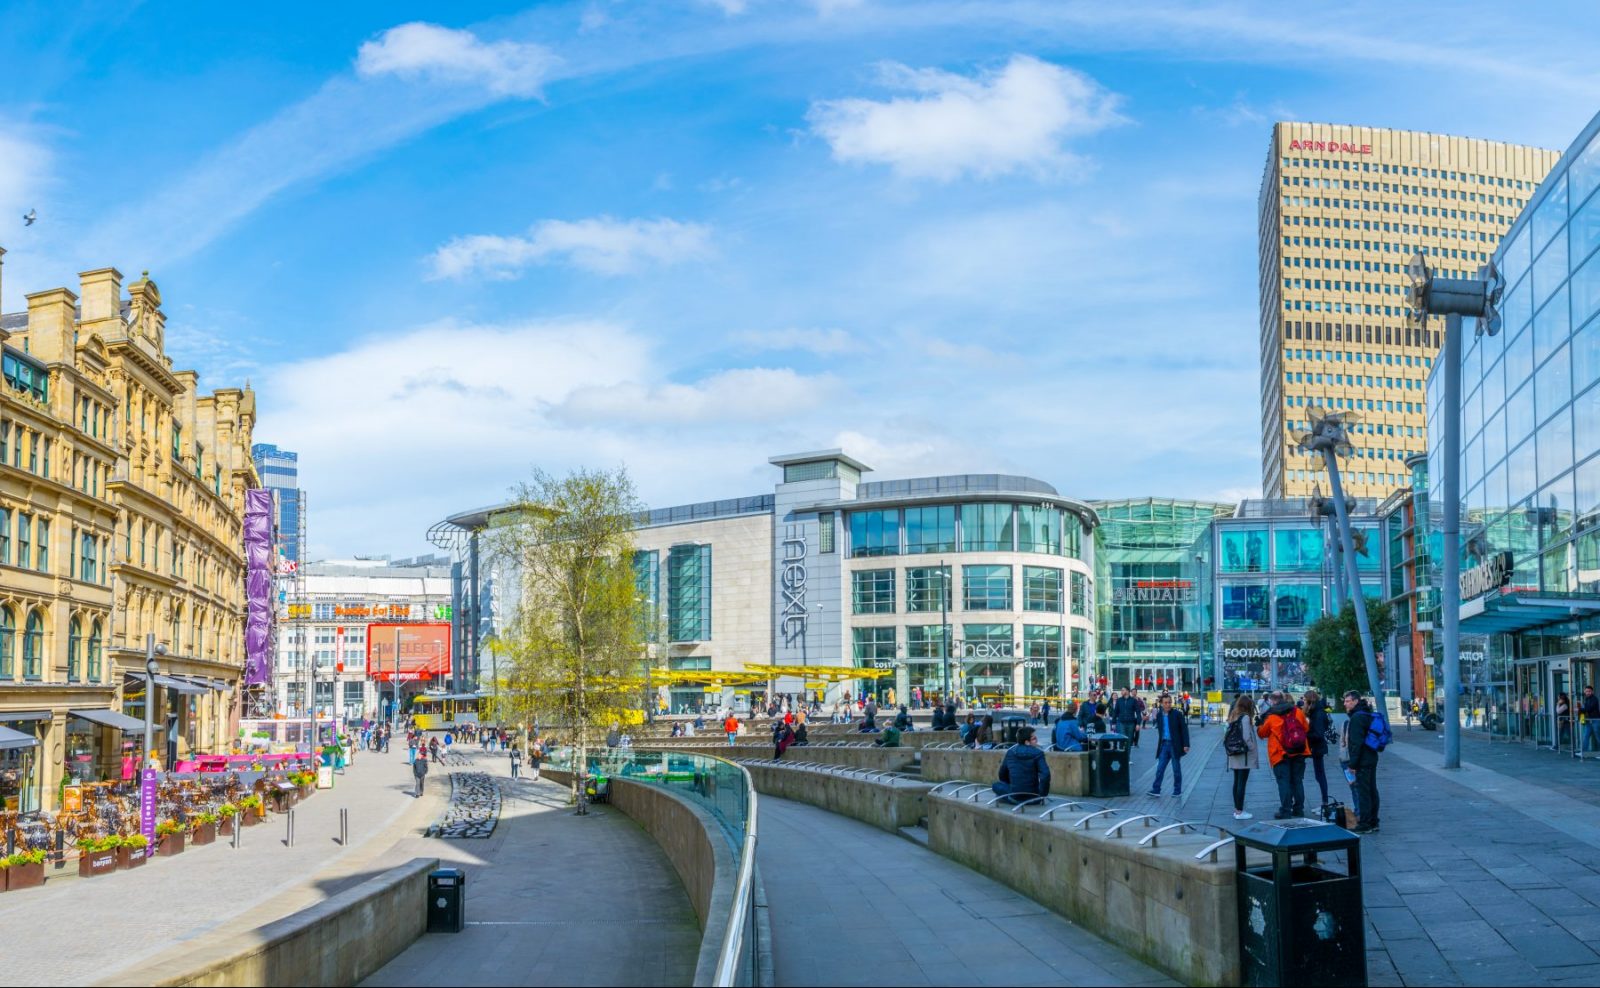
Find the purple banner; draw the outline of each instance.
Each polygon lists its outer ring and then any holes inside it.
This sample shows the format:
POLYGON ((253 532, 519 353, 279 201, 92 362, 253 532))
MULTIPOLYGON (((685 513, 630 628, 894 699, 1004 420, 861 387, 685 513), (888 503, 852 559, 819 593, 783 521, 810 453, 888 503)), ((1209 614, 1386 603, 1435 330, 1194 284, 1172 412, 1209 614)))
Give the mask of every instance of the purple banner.
POLYGON ((258 488, 245 491, 244 544, 246 560, 245 684, 250 687, 270 683, 272 664, 274 603, 272 599, 274 525, 273 493, 270 489, 258 488))
POLYGON ((150 843, 150 849, 146 854, 153 854, 154 849, 159 781, 159 773, 154 769, 146 768, 141 771, 140 780, 140 831, 150 843))

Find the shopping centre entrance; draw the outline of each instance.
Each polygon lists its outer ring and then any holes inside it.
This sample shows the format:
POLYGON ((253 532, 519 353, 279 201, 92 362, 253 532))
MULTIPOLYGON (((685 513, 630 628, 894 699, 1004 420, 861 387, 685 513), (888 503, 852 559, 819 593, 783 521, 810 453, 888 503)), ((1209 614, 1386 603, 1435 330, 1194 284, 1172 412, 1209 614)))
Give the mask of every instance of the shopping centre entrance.
POLYGON ((1578 757, 1600 754, 1600 751, 1582 752, 1584 728, 1580 715, 1585 686, 1600 686, 1600 655, 1588 654, 1519 661, 1515 667, 1514 692, 1502 705, 1492 692, 1487 696, 1470 695, 1464 698, 1463 727, 1497 733, 1508 733, 1513 737, 1553 751, 1578 757), (1503 726, 1500 720, 1503 712, 1507 722, 1503 726))
POLYGON ((1114 690, 1129 688, 1141 693, 1166 691, 1196 695, 1202 692, 1200 685, 1200 668, 1198 663, 1151 662, 1110 665, 1110 687, 1114 690))

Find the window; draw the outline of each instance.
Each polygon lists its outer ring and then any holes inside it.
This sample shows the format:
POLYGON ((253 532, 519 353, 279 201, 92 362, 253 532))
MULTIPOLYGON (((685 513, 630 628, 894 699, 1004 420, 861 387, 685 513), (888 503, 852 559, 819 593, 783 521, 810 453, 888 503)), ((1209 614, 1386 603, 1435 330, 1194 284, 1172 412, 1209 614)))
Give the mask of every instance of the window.
POLYGON ((1262 583, 1228 584, 1222 587, 1223 627, 1228 628, 1264 628, 1269 626, 1269 605, 1266 585, 1262 583))
POLYGON ((0 465, 9 463, 10 459, 9 451, 10 447, 11 422, 0 422, 0 465))
POLYGON ((1086 574, 1074 571, 1071 575, 1071 613, 1080 616, 1088 615, 1089 607, 1089 582, 1086 574))
POLYGON ((964 641, 960 644, 962 656, 970 658, 1011 657, 1015 655, 1015 643, 1013 637, 1013 626, 1009 624, 963 624, 964 641))
POLYGON ((91 626, 87 655, 88 659, 88 673, 87 677, 90 682, 100 682, 102 678, 103 646, 102 624, 97 619, 91 626))
POLYGON ((23 641, 23 675, 25 680, 38 680, 42 678, 42 671, 44 648, 43 635, 44 619, 38 608, 30 611, 27 617, 23 641))
POLYGON ((1017 530, 1019 551, 1046 553, 1058 556, 1062 551, 1062 516, 1059 510, 1050 506, 1025 505, 1017 505, 1017 530))
POLYGON ((951 505, 919 508, 906 508, 904 514, 906 538, 906 552, 910 554, 954 551, 956 543, 956 508, 951 505))
POLYGON ((1278 627, 1305 627, 1321 617, 1323 609, 1323 593, 1320 585, 1310 585, 1278 584, 1274 591, 1274 615, 1278 627))
POLYGON ((1266 546, 1267 534, 1264 529, 1225 529, 1221 535, 1221 572, 1263 572, 1266 567, 1266 546))
POLYGON ((147 565, 148 540, 149 535, 148 528, 148 523, 141 522, 140 527, 139 561, 141 566, 147 565))
POLYGON ((81 537, 80 544, 80 579, 86 582, 97 582, 97 548, 96 541, 93 536, 86 534, 81 537))
POLYGON ((67 682, 78 682, 80 678, 80 668, 82 644, 82 628, 80 618, 74 616, 70 621, 67 656, 67 682))
POLYGON ((33 563, 31 530, 32 526, 32 519, 30 515, 19 512, 17 519, 17 540, 18 544, 17 559, 17 565, 22 568, 32 568, 33 563))
POLYGON ((946 643, 949 637, 949 625, 907 626, 907 658, 912 659, 940 659, 949 657, 946 643))
POLYGON ((710 656, 677 656, 668 658, 668 668, 672 670, 689 671, 708 671, 712 669, 714 659, 710 656))
POLYGON ((0 507, 0 565, 9 565, 11 561, 10 555, 11 543, 11 511, 7 508, 0 507))
POLYGON ((641 550, 633 553, 633 563, 635 582, 635 592, 640 604, 643 639, 648 642, 657 642, 659 638, 660 608, 660 589, 659 550, 641 550))
POLYGON ((850 513, 851 545, 851 556, 858 557, 897 555, 899 551, 899 511, 892 510, 858 511, 850 513))
POLYGON ((14 612, 8 607, 0 607, 0 680, 10 680, 14 675, 15 638, 16 626, 14 612))
POLYGON ((892 664, 895 657, 896 645, 896 629, 892 627, 853 628, 853 656, 859 662, 882 663, 886 665, 892 664))
POLYGON ((1324 536, 1321 529, 1281 529, 1275 530, 1274 541, 1275 555, 1273 565, 1276 570, 1296 572, 1317 572, 1321 570, 1324 550, 1324 536))
POLYGON ((1071 558, 1082 559, 1083 531, 1082 526, 1076 516, 1068 515, 1064 518, 1063 535, 1063 554, 1071 558))
POLYGON ((818 515, 819 523, 819 554, 831 554, 836 551, 835 512, 823 512, 818 515))
POLYGON ((668 550, 668 641, 677 642, 710 641, 712 636, 711 613, 711 545, 675 545, 668 550))
POLYGON ((963 551, 1014 551, 1013 507, 1009 504, 980 503, 961 505, 961 539, 963 551))
POLYGON ((1024 657, 1029 658, 1062 658, 1062 627, 1056 626, 1024 625, 1024 657))
POLYGON ((852 573, 852 590, 853 614, 872 614, 895 613, 895 571, 891 569, 857 571, 852 573))
POLYGON ((0 361, 5 381, 11 388, 39 402, 48 402, 48 371, 41 365, 36 364, 30 359, 8 349, 0 361))
POLYGON ((907 611, 911 613, 935 613, 946 612, 953 608, 951 566, 915 567, 906 569, 907 611))
POLYGON ((37 530, 38 542, 38 572, 48 572, 48 559, 50 523, 48 518, 39 518, 37 530))
POLYGON ((181 460, 181 439, 182 429, 181 425, 177 420, 173 420, 171 432, 171 456, 174 461, 181 460))
POLYGON ((1011 590, 1012 568, 1006 565, 963 566, 963 607, 967 610, 1009 611, 1012 607, 1012 594, 1011 590))
POLYGON ((1380 568, 1381 556, 1381 541, 1377 526, 1353 526, 1352 534, 1355 545, 1358 568, 1362 571, 1376 571, 1380 568))
POLYGON ((1031 611, 1059 613, 1063 611, 1063 570, 1057 568, 1027 566, 1023 568, 1024 582, 1024 610, 1031 611))

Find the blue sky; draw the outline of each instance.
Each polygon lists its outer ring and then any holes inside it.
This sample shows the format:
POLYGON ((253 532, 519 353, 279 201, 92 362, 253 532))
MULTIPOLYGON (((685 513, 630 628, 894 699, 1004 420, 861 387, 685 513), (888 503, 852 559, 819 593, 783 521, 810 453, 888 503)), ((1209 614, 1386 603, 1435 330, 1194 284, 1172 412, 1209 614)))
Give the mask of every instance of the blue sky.
POLYGON ((453 511, 498 500, 533 468, 628 465, 645 500, 658 505, 760 492, 772 485, 771 454, 843 445, 887 477, 1003 469, 1037 476, 1076 496, 1243 497, 1259 487, 1255 202, 1271 121, 1297 119, 1431 130, 1562 148, 1600 107, 1600 77, 1588 49, 1600 15, 1590 4, 1457 4, 1445 22, 1429 4, 1143 4, 833 0, 585 1, 521 7, 491 3, 306 5, 5 4, 0 52, 0 246, 6 247, 3 308, 97 266, 152 272, 168 306, 170 351, 210 388, 252 381, 261 402, 257 438, 301 451, 313 555, 421 550, 427 524, 453 511))

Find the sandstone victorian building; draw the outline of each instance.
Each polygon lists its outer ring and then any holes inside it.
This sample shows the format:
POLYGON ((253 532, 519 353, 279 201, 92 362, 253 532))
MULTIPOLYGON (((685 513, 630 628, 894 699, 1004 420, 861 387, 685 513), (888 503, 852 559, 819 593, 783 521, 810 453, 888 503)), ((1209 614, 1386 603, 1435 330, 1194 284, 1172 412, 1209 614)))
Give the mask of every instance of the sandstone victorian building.
POLYGON ((62 287, 27 295, 27 311, 0 316, 4 376, 0 393, 0 809, 24 814, 55 807, 65 785, 120 779, 136 762, 146 699, 143 678, 146 635, 167 649, 155 698, 153 748, 184 753, 226 748, 243 661, 243 558, 241 544, 244 491, 259 484, 249 455, 256 408, 253 391, 232 387, 201 394, 196 372, 174 369, 164 349, 164 317, 158 288, 146 275, 125 288, 119 271, 108 268, 82 273, 78 294, 62 287))

